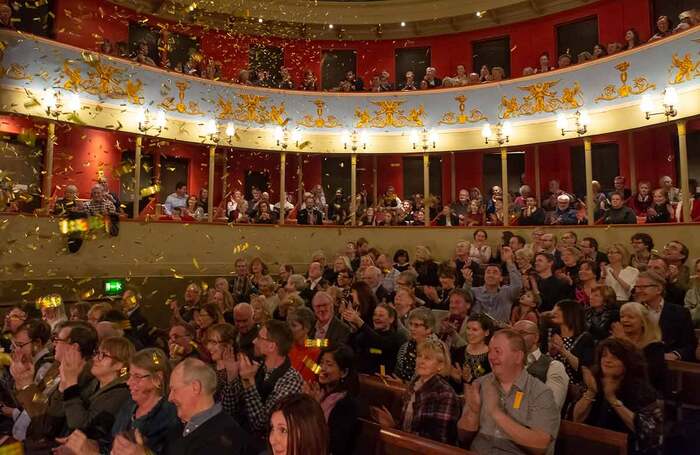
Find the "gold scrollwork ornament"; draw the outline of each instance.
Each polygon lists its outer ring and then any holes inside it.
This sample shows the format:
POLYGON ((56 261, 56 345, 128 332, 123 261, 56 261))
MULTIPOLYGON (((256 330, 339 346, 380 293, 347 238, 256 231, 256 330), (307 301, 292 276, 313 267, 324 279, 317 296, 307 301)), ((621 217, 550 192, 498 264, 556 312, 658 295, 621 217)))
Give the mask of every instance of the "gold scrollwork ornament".
POLYGON ((189 103, 185 104, 186 92, 189 87, 189 82, 181 81, 175 84, 178 89, 178 99, 177 103, 173 97, 168 97, 163 100, 160 105, 165 110, 190 115, 202 115, 203 113, 199 109, 197 102, 193 101, 189 101, 189 103))
POLYGON ((372 101, 371 103, 378 107, 374 112, 374 117, 369 113, 367 109, 360 109, 359 107, 355 109, 355 116, 358 120, 355 126, 357 128, 368 128, 366 127, 381 128, 392 127, 399 128, 407 126, 411 126, 420 127, 424 126, 423 118, 425 115, 425 110, 423 104, 410 110, 407 116, 401 108, 405 101, 372 101))
POLYGON ((342 126, 338 121, 336 117, 331 115, 324 117, 325 105, 327 104, 319 98, 312 102, 316 105, 316 117, 309 114, 306 115, 296 124, 310 128, 338 128, 342 126))
POLYGON ((680 58, 678 54, 674 53, 672 57, 672 64, 669 69, 669 73, 676 71, 676 75, 671 78, 670 83, 675 85, 684 82, 690 81, 695 78, 700 76, 700 60, 695 63, 689 53, 686 53, 683 58, 680 58))
POLYGON ((499 108, 499 118, 506 119, 523 115, 527 116, 539 113, 552 113, 562 109, 576 109, 583 106, 583 96, 580 84, 577 80, 569 87, 564 87, 562 95, 558 97, 558 92, 552 89, 560 82, 560 80, 537 83, 529 86, 517 87, 523 91, 528 92, 528 95, 524 96, 520 103, 516 96, 509 97, 503 96, 499 108))
POLYGON ((629 62, 624 61, 615 66, 615 69, 620 72, 619 78, 620 76, 621 85, 618 87, 614 84, 609 85, 604 88, 601 94, 593 100, 597 103, 600 101, 608 101, 620 98, 628 97, 631 95, 636 95, 641 94, 648 90, 656 88, 655 84, 649 82, 645 76, 641 76, 634 78, 632 87, 627 83, 628 79, 628 71, 630 66, 629 62))
POLYGON ((438 122, 441 124, 461 124, 477 122, 481 120, 489 120, 479 109, 475 108, 470 111, 468 115, 466 112, 466 105, 467 97, 464 95, 460 95, 454 98, 458 103, 459 114, 452 112, 447 112, 443 114, 442 119, 438 122))

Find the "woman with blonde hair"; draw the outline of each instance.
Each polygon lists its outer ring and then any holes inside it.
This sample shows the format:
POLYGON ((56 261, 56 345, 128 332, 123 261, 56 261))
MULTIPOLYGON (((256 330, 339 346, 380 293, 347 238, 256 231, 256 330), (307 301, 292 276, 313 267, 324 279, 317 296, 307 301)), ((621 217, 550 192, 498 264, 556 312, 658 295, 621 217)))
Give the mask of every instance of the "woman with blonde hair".
POLYGON ((416 249, 414 267, 418 275, 417 284, 420 285, 438 287, 440 284, 438 274, 438 264, 433 259, 431 251, 427 246, 417 244, 416 249))
POLYGON ((618 303, 623 303, 628 301, 639 274, 639 270, 629 265, 630 255, 625 245, 618 243, 614 243, 608 248, 607 253, 609 260, 609 264, 603 267, 601 278, 602 283, 612 288, 616 294, 618 303))
POLYGON ((381 426, 388 427, 396 427, 402 430, 443 443, 454 444, 456 440, 457 423, 461 412, 461 400, 446 379, 450 375, 451 361, 448 348, 442 341, 432 338, 428 338, 417 346, 417 352, 415 376, 408 386, 404 399, 401 418, 397 425, 390 413, 385 407, 379 408, 372 407, 372 413, 381 426))
POLYGON ((652 317, 647 307, 637 302, 627 302, 620 309, 620 322, 611 324, 613 337, 627 339, 643 353, 647 363, 650 382, 658 392, 663 393, 666 368, 666 364, 664 356, 665 351, 661 336, 661 330, 658 324, 652 317))

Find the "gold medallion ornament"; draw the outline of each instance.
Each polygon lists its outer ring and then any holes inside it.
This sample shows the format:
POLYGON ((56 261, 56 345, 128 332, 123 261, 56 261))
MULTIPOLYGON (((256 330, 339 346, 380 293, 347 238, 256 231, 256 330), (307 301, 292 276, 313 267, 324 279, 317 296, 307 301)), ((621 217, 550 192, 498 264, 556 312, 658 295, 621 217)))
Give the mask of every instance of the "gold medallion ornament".
POLYGON ((185 104, 186 92, 189 87, 189 82, 181 81, 175 84, 178 89, 178 100, 176 103, 174 97, 168 97, 163 100, 160 105, 164 110, 190 115, 202 115, 203 113, 199 109, 197 102, 193 101, 189 101, 189 103, 185 104))
POLYGON ((66 79, 62 87, 67 90, 77 91, 81 90, 96 96, 117 99, 127 99, 134 104, 143 104, 142 90, 144 85, 140 79, 133 80, 118 67, 102 60, 99 55, 83 51, 82 55, 83 61, 89 68, 84 78, 80 68, 76 67, 77 62, 70 60, 64 60, 62 71, 63 75, 66 79))
POLYGON ((615 66, 615 69, 620 72, 619 78, 620 76, 621 85, 618 87, 614 84, 609 85, 604 88, 600 96, 594 99, 596 103, 600 101, 608 101, 631 96, 641 94, 650 89, 656 88, 655 84, 649 82, 647 78, 643 76, 636 77, 633 81, 633 86, 627 85, 628 77, 628 70, 630 66, 629 62, 624 61, 615 66))
POLYGON ((560 80, 537 83, 529 86, 517 87, 521 90, 529 93, 520 101, 514 96, 510 98, 503 96, 499 108, 499 118, 506 119, 521 116, 527 116, 539 113, 552 113, 562 109, 577 109, 584 105, 580 83, 576 80, 571 87, 564 87, 562 95, 558 97, 558 92, 552 89, 560 80))
POLYGON ((461 124, 477 122, 481 120, 489 120, 479 109, 475 108, 470 111, 469 114, 465 114, 467 97, 464 95, 460 95, 454 98, 458 103, 459 114, 452 112, 448 112, 444 113, 439 123, 451 125, 454 124, 461 124))
POLYGON ((373 116, 365 109, 355 108, 355 116, 358 120, 355 126, 357 128, 369 128, 367 127, 379 128, 394 127, 399 128, 409 126, 421 127, 424 126, 423 119, 425 112, 424 106, 420 105, 416 108, 411 109, 406 116, 401 108, 405 101, 372 101, 371 103, 378 107, 374 112, 373 116))
POLYGON ((239 122, 245 122, 262 124, 272 123, 280 126, 284 126, 290 121, 286 116, 286 108, 283 101, 278 105, 272 105, 268 108, 265 103, 268 98, 267 96, 243 94, 236 95, 242 100, 234 106, 233 100, 219 96, 216 104, 218 108, 217 118, 224 120, 235 120, 239 122))
POLYGON ((324 113, 326 104, 322 99, 317 99, 313 102, 316 106, 316 117, 309 114, 305 115, 302 120, 298 121, 297 124, 303 126, 310 128, 337 128, 342 127, 335 116, 331 115, 324 117, 324 113))
POLYGON ((690 81, 695 78, 700 76, 700 59, 696 63, 687 52, 682 59, 675 52, 672 57, 672 64, 669 69, 669 73, 677 72, 670 80, 670 83, 675 85, 684 82, 690 81))

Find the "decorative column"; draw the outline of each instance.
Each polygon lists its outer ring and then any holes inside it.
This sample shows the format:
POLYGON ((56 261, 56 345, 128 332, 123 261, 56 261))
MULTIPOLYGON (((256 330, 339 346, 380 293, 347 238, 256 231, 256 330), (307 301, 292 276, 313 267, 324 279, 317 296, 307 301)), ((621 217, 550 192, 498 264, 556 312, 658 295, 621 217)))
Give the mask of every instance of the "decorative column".
POLYGON ((682 220, 685 222, 691 222, 691 213, 690 198, 691 190, 689 186, 689 180, 686 133, 686 120, 680 120, 676 122, 678 134, 679 150, 680 183, 682 211, 682 220))
POLYGON ((633 194, 636 192, 637 186, 637 176, 636 157, 634 145, 634 139, 633 132, 629 131, 627 134, 628 144, 628 151, 630 171, 630 189, 633 194))
POLYGON ((595 206, 592 181, 593 181, 592 162, 592 142, 590 137, 586 137, 584 141, 585 176, 586 180, 586 202, 588 225, 594 225, 595 221, 594 217, 595 215, 595 206))
POLYGON ((430 215, 430 180, 429 175, 430 169, 429 154, 424 152, 423 157, 423 169, 424 173, 423 177, 424 189, 424 223, 426 227, 430 226, 431 222, 430 215))
POLYGON ((285 217, 286 211, 285 212, 286 200, 286 189, 285 185, 286 175, 286 152, 282 151, 280 154, 280 183, 279 187, 280 195, 279 203, 280 203, 279 217, 278 221, 279 225, 284 225, 285 221, 285 217))
POLYGON ((209 162, 208 189, 208 202, 207 200, 208 208, 208 222, 213 222, 214 210, 214 204, 213 200, 214 196, 214 187, 215 165, 215 154, 216 146, 212 144, 209 148, 209 162))
POLYGON ((43 181, 42 200, 42 207, 47 209, 52 196, 52 188, 54 152, 54 146, 56 138, 55 133, 55 122, 49 120, 47 127, 47 141, 44 156, 44 169, 45 173, 43 181))
POLYGON ((501 185, 503 193, 503 226, 509 226, 509 201, 508 180, 507 147, 501 147, 500 151, 501 159, 501 172, 502 174, 501 185))
POLYGON ((351 193, 350 198, 351 225, 356 226, 357 198, 356 200, 357 186, 356 178, 357 164, 357 153, 351 154, 350 181, 351 185, 350 192, 351 193))
POLYGON ((457 201, 456 184, 456 170, 455 153, 450 151, 450 171, 451 193, 451 201, 457 201))
POLYGON ((534 152, 535 179, 535 185, 534 192, 538 206, 541 201, 541 183, 540 162, 539 145, 535 145, 534 152))
POLYGON ((133 208, 132 215, 133 219, 137 219, 139 215, 140 189, 141 167, 141 161, 142 145, 143 137, 139 135, 136 136, 135 147, 134 170, 133 202, 133 208))

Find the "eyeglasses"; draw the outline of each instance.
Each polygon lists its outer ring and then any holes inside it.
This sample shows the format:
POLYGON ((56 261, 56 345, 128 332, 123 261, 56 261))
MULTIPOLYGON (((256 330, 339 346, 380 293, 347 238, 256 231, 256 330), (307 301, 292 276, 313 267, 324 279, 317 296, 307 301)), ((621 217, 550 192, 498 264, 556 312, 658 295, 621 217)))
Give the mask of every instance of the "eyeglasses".
POLYGON ((151 374, 140 375, 133 373, 131 373, 129 377, 129 379, 133 381, 137 381, 137 382, 150 377, 153 375, 151 374))
POLYGON ((33 341, 28 341, 23 343, 19 343, 13 340, 11 343, 13 349, 20 349, 27 345, 31 344, 32 342, 33 341))
POLYGON ((659 287, 659 285, 657 284, 641 285, 637 284, 633 287, 636 289, 644 289, 652 287, 659 287))
POLYGON ((72 341, 68 338, 63 339, 58 337, 59 336, 55 335, 51 337, 51 341, 55 344, 60 342, 70 344, 71 342, 72 341))
POLYGON ((93 357, 94 357, 95 360, 100 361, 104 359, 104 358, 108 358, 114 360, 114 357, 107 353, 99 350, 95 352, 93 357))

